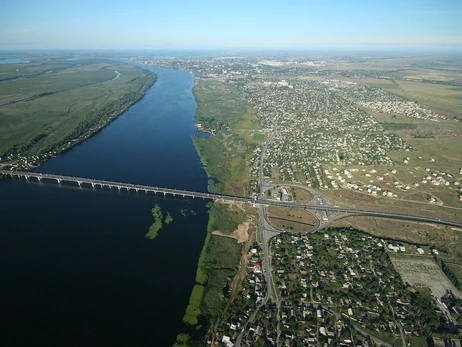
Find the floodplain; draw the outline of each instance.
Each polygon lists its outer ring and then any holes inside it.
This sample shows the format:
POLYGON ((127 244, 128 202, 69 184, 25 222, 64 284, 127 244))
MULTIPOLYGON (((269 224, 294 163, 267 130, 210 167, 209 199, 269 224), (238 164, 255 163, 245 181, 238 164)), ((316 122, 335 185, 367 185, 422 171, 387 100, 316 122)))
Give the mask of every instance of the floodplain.
POLYGON ((20 169, 36 166, 47 159, 70 148, 98 131, 140 99, 155 80, 155 75, 150 71, 124 63, 85 56, 73 57, 57 54, 53 55, 37 55, 29 58, 29 63, 0 65, 0 139, 0 165, 6 168, 20 169))

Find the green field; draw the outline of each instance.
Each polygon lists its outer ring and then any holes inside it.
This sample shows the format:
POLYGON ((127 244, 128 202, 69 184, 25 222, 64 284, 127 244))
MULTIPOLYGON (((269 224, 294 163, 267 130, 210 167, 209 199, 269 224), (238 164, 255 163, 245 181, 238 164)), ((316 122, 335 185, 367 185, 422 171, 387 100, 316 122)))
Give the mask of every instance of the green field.
POLYGON ((292 209, 281 208, 272 206, 266 208, 266 215, 269 222, 275 227, 280 230, 283 230, 291 232, 302 233, 307 232, 313 230, 317 227, 319 223, 316 217, 308 211, 292 209))
POLYGON ((0 83, 0 104, 36 96, 36 98, 28 101, 14 103, 0 108, 0 156, 5 167, 18 167, 17 158, 21 156, 34 164, 38 164, 51 156, 68 149, 101 129, 143 96, 148 87, 154 83, 155 75, 149 71, 126 64, 102 61, 83 60, 79 67, 74 60, 71 65, 67 62, 55 62, 50 65, 46 59, 41 64, 34 63, 30 67, 26 64, 0 66, 0 79, 13 75, 18 68, 27 78, 7 80, 0 83), (119 78, 112 80, 117 75, 116 71, 121 74, 119 78), (44 70, 53 72, 41 74, 44 70), (54 72, 56 66, 62 67, 54 72), (56 94, 45 94, 52 92, 56 94))
POLYGON ((457 116, 462 117, 462 92, 461 88, 447 85, 427 83, 423 83, 406 81, 397 81, 400 88, 405 92, 407 97, 412 99, 425 106, 425 107, 437 112, 449 116, 457 116))
POLYGON ((194 117, 197 120, 201 118, 209 117, 229 124, 229 130, 223 130, 208 138, 192 137, 208 176, 218 179, 221 183, 216 192, 224 192, 239 195, 249 195, 250 188, 248 161, 256 145, 264 141, 266 135, 255 133, 252 137, 251 134, 259 130, 252 108, 244 102, 243 105, 237 105, 235 99, 241 96, 236 86, 215 80, 203 79, 197 79, 193 91, 196 99, 197 107, 194 117))
POLYGON ((395 84, 381 83, 366 83, 366 86, 370 87, 374 87, 384 89, 399 89, 399 86, 395 84))
POLYGON ((61 92, 73 88, 77 88, 109 80, 113 78, 117 75, 115 71, 115 66, 102 63, 96 63, 67 69, 55 72, 44 74, 29 78, 21 79, 17 79, 6 81, 0 84, 0 104, 3 104, 32 96, 50 92, 61 92))
POLYGON ((209 213, 208 232, 199 260, 196 276, 196 283, 192 291, 188 306, 182 320, 187 324, 196 332, 207 328, 199 323, 205 319, 208 322, 212 322, 218 318, 222 312, 228 299, 226 297, 227 289, 238 268, 240 251, 242 246, 233 239, 215 235, 211 233, 217 229, 226 234, 231 233, 237 225, 247 220, 247 216, 245 212, 228 206, 214 203, 209 205, 210 209, 209 213))

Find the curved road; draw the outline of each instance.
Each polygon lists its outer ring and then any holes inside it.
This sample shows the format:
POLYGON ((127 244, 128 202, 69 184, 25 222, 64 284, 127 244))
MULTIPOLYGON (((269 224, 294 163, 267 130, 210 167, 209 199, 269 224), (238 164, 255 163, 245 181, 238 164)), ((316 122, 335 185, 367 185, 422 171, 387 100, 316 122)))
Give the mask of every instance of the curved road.
POLYGON ((73 182, 81 185, 83 184, 105 186, 113 188, 144 192, 159 193, 167 195, 206 199, 211 200, 222 200, 245 203, 250 203, 255 205, 272 206, 277 206, 287 208, 304 209, 312 211, 329 211, 333 212, 346 213, 350 215, 357 215, 396 219, 439 224, 462 228, 462 222, 459 222, 423 216, 403 214, 371 210, 365 210, 345 207, 331 206, 327 206, 323 204, 309 203, 296 203, 290 202, 272 201, 260 199, 253 199, 245 197, 191 191, 142 185, 132 184, 102 180, 92 179, 50 174, 45 174, 33 172, 26 172, 6 170, 0 170, 0 174, 9 176, 29 179, 34 178, 40 181, 48 180, 73 182))
POLYGON ((93 185, 106 186, 110 188, 124 189, 128 191, 133 190, 148 193, 160 193, 166 195, 178 196, 214 200, 223 200, 235 202, 250 203, 256 205, 285 207, 286 208, 304 209, 312 211, 329 211, 333 212, 346 213, 350 215, 358 215, 397 219, 413 221, 439 224, 462 228, 462 222, 459 222, 423 216, 403 214, 370 210, 364 210, 345 207, 331 206, 327 206, 323 204, 309 203, 300 203, 273 201, 236 196, 199 192, 134 184, 93 179, 50 174, 45 174, 33 172, 26 172, 6 170, 0 170, 0 174, 9 176, 29 179, 34 178, 40 181, 48 180, 73 182, 80 185, 84 184, 93 185))

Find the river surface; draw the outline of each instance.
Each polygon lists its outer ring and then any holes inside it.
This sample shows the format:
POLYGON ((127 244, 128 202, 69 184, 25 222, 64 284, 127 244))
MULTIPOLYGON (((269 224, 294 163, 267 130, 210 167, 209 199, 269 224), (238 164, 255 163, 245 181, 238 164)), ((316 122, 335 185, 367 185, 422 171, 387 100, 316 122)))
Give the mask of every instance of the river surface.
MULTIPOLYGON (((198 258, 205 238, 208 215, 205 202, 157 197, 138 194, 45 183, 28 182, 15 179, 0 182, 0 270, 1 278, 0 293, 3 322, 0 326, 0 345, 36 345, 79 346, 92 345, 171 346, 183 328, 182 318, 193 286, 198 258), (156 203, 173 217, 173 222, 161 229, 156 239, 150 240, 144 237, 153 221, 151 210, 156 203)), ((64 154, 48 161, 34 171, 200 191, 207 191, 207 178, 191 139, 195 131, 193 117, 195 102, 191 90, 194 77, 187 73, 155 68, 158 78, 156 84, 148 90, 145 97, 95 136, 64 154)))

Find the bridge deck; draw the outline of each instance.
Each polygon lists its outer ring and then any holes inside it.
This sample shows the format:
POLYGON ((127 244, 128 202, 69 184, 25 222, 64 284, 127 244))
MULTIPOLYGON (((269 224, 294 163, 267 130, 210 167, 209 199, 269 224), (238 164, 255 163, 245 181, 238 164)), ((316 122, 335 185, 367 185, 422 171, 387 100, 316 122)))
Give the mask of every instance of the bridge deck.
POLYGON ((146 193, 151 192, 155 194, 159 193, 166 195, 216 200, 221 200, 235 202, 245 202, 257 205, 274 206, 289 208, 304 209, 314 211, 327 211, 345 213, 352 215, 358 215, 387 218, 433 223, 457 227, 462 228, 462 223, 458 222, 422 216, 393 213, 332 206, 321 205, 312 203, 304 204, 300 204, 288 202, 273 201, 254 199, 243 197, 218 194, 198 192, 191 191, 134 184, 119 182, 69 176, 31 172, 0 170, 0 174, 16 177, 28 179, 32 177, 40 181, 44 179, 53 180, 59 182, 64 181, 77 183, 79 186, 84 183, 94 187, 98 185, 102 187, 106 186, 110 188, 115 188, 119 190, 124 189, 128 191, 132 190, 146 193))

